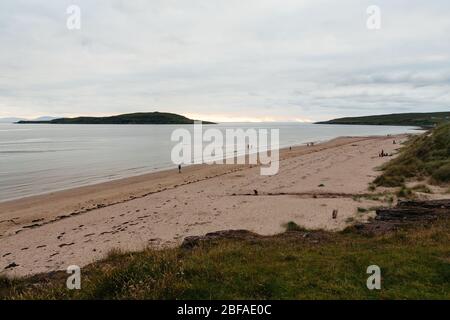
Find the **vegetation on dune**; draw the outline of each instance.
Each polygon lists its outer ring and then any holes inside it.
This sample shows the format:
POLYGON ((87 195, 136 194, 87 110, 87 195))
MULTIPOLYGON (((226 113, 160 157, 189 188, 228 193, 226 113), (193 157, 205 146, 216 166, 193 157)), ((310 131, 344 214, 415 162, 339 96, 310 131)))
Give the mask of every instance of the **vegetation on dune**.
POLYGON ((447 122, 439 126, 428 133, 413 138, 403 147, 399 156, 391 161, 383 168, 384 172, 374 182, 380 186, 393 187, 402 186, 409 178, 420 179, 431 177, 430 182, 437 184, 450 183, 450 123, 447 122))
POLYGON ((362 125, 396 125, 409 126, 428 127, 432 127, 443 122, 450 120, 450 112, 436 112, 432 113, 406 113, 396 114, 380 115, 356 117, 350 117, 340 118, 318 123, 325 124, 339 124, 362 125))
MULTIPOLYGON (((193 124, 194 120, 185 117, 177 114, 156 112, 148 112, 146 113, 135 113, 104 117, 88 117, 66 118, 61 118, 48 121, 19 121, 18 124, 37 124, 35 123, 44 124, 193 124)), ((211 124, 211 122, 202 122, 205 124, 211 124)))
POLYGON ((3 278, 0 282, 0 296, 9 299, 407 299, 450 299, 449 239, 449 219, 423 227, 416 226, 377 236, 362 235, 351 229, 338 233, 318 232, 322 236, 314 238, 315 231, 291 231, 272 237, 263 237, 258 240, 219 240, 203 243, 190 249, 179 248, 128 253, 113 252, 106 260, 93 264, 82 269, 82 289, 69 291, 64 285, 68 274, 64 272, 25 279, 10 280, 3 278), (380 266, 382 273, 382 290, 367 290, 367 267, 374 264, 380 266))

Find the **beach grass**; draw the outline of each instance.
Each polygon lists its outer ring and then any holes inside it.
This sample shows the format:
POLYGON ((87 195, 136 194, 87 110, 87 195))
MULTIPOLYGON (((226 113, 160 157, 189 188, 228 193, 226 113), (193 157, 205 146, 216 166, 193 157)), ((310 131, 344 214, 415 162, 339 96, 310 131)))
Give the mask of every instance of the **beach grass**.
POLYGON ((290 221, 284 225, 284 227, 286 230, 287 231, 306 231, 306 229, 300 226, 296 223, 292 221, 290 221))
POLYGON ((402 147, 400 155, 386 164, 383 168, 383 174, 376 178, 374 182, 377 186, 394 187, 401 187, 409 179, 429 179, 431 183, 438 184, 446 184, 450 183, 450 123, 446 122, 438 126, 429 133, 418 136, 412 138, 402 147))
POLYGON ((219 240, 203 243, 191 249, 177 248, 158 250, 150 249, 133 253, 113 252, 104 260, 82 268, 82 290, 68 290, 65 285, 68 274, 62 272, 19 279, 0 278, 0 296, 4 299, 450 299, 450 241, 449 219, 437 221, 428 226, 415 226, 382 235, 362 235, 352 228, 336 233, 320 231, 321 237, 310 237, 315 232, 290 231, 271 237, 263 237, 259 240, 219 240), (369 290, 366 285, 368 276, 366 272, 369 265, 379 265, 382 275, 382 290, 369 290))

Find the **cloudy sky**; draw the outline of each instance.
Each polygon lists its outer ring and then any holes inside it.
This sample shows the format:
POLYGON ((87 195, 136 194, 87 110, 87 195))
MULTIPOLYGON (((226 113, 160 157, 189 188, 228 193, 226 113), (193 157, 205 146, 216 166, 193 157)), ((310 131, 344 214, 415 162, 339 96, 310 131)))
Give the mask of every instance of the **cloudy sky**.
POLYGON ((145 0, 0 0, 0 117, 18 116, 22 117, 96 115, 106 115, 140 111, 160 111, 173 112, 204 120, 223 121, 314 121, 343 116, 416 111, 450 111, 450 0, 346 0, 338 1, 306 0, 145 0), (369 30, 365 24, 369 16, 365 11, 369 5, 377 5, 381 10, 381 30, 369 30), (74 4, 81 8, 81 30, 67 29, 67 7, 74 4))

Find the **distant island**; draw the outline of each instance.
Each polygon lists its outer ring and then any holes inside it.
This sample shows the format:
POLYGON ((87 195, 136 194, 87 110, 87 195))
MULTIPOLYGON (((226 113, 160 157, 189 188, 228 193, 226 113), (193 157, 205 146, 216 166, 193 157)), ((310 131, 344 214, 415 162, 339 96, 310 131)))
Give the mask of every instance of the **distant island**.
POLYGON ((435 112, 431 113, 405 113, 393 114, 379 115, 356 117, 348 117, 335 119, 327 121, 317 122, 319 124, 336 124, 359 125, 387 125, 410 126, 427 127, 425 128, 433 127, 438 124, 450 120, 450 112, 435 112))
MULTIPOLYGON (((145 113, 134 113, 103 117, 87 117, 65 118, 60 118, 49 120, 31 120, 33 121, 22 120, 15 123, 20 124, 193 124, 195 120, 190 119, 181 115, 171 113, 151 112, 145 113)), ((212 122, 202 121, 203 124, 215 124, 212 122)))

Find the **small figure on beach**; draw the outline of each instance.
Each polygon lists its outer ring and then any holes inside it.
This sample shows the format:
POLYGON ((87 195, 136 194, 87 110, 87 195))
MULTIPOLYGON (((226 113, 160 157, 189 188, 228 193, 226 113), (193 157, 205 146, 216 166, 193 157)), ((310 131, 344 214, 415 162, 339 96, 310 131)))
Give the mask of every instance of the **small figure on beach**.
POLYGON ((292 147, 289 147, 290 152, 292 149, 292 147))
POLYGON ((396 142, 397 141, 393 140, 393 144, 396 144, 396 142))
POLYGON ((390 156, 388 154, 384 152, 384 150, 383 148, 379 154, 379 157, 383 157, 390 156))
POLYGON ((179 164, 178 167, 178 172, 181 173, 181 164, 179 164))
POLYGON ((337 219, 338 211, 337 209, 334 209, 332 213, 332 219, 337 219))

